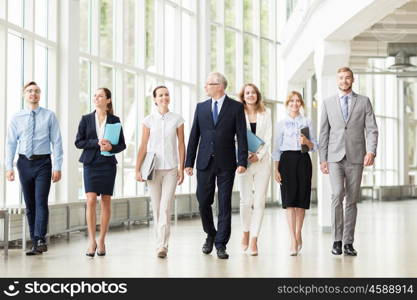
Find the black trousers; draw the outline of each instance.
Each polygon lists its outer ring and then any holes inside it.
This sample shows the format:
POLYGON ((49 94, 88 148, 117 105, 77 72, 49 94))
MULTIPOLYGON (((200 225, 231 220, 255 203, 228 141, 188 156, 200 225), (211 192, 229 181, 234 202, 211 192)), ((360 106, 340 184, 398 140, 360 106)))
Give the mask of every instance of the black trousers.
POLYGON ((51 183, 52 167, 51 158, 44 158, 37 160, 29 160, 20 154, 17 164, 17 167, 19 172, 19 176, 26 206, 26 213, 28 221, 31 240, 34 242, 40 240, 44 241, 47 230, 49 212, 48 207, 48 199, 51 183))
POLYGON ((208 166, 205 170, 197 170, 197 191, 196 193, 199 204, 199 209, 204 231, 210 236, 215 237, 215 246, 217 249, 226 248, 226 245, 230 238, 231 232, 231 198, 235 174, 236 169, 230 170, 223 170, 218 167, 214 158, 212 158, 208 166), (212 209, 212 205, 214 202, 215 186, 217 180, 219 209, 217 231, 214 225, 212 209))

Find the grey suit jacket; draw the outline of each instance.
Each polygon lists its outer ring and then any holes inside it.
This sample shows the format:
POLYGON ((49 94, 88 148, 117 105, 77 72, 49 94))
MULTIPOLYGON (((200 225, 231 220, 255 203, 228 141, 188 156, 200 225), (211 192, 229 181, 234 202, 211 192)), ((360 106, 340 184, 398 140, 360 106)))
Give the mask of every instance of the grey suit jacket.
POLYGON ((345 155, 348 161, 355 164, 363 164, 365 154, 370 151, 376 155, 378 135, 378 129, 371 103, 368 97, 352 93, 352 95, 347 123, 343 118, 340 102, 338 95, 329 98, 324 100, 320 125, 319 150, 320 162, 338 162, 342 160, 345 155))

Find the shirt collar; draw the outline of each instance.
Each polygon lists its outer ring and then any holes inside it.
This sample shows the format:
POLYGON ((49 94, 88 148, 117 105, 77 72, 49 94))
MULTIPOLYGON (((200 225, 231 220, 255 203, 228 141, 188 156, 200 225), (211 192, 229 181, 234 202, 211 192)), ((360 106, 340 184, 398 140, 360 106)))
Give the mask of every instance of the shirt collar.
POLYGON ((220 106, 222 105, 226 96, 226 94, 224 94, 221 98, 217 99, 212 98, 212 104, 214 104, 214 101, 217 101, 220 106))
MULTIPOLYGON (((342 92, 342 91, 339 90, 338 93, 339 99, 340 99, 344 96, 345 96, 342 92)), ((353 91, 350 92, 350 93, 346 95, 347 97, 348 95, 348 99, 351 99, 352 97, 353 91)))
MULTIPOLYGON (((42 109, 39 105, 35 110, 33 110, 35 113, 35 115, 39 115, 38 114, 41 110, 42 109)), ((30 114, 32 110, 28 109, 25 109, 25 112, 27 112, 27 114, 30 114)))
POLYGON ((299 120, 303 118, 302 114, 300 112, 297 117, 293 118, 291 117, 289 113, 287 113, 287 119, 292 121, 295 120, 299 120))
POLYGON ((170 111, 168 111, 164 114, 161 114, 158 109, 156 109, 155 114, 157 117, 162 118, 167 117, 170 113, 170 111))

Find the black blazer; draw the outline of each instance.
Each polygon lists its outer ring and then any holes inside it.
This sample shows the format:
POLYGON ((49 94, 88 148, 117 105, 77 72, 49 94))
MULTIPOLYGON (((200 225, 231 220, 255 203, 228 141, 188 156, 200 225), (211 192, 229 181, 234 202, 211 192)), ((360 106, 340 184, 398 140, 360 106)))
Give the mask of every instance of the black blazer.
MULTIPOLYGON (((83 116, 79 124, 75 142, 75 146, 79 149, 84 149, 80 157, 79 162, 86 164, 91 163, 95 157, 97 151, 100 151, 100 147, 98 144, 98 137, 96 132, 95 117, 95 111, 91 113, 83 116)), ((123 129, 121 129, 119 140, 117 144, 112 146, 112 149, 108 152, 113 153, 118 153, 122 151, 126 148, 123 132, 123 129)), ((111 114, 107 114, 106 124, 120 123, 120 119, 116 116, 111 114)), ((117 164, 116 156, 103 156, 103 158, 107 159, 110 163, 117 164)))
POLYGON ((216 124, 214 125, 212 114, 212 99, 197 104, 196 110, 187 148, 187 155, 185 167, 193 167, 198 146, 197 169, 202 170, 207 168, 212 157, 215 157, 218 168, 222 170, 229 170, 236 169, 237 165, 247 167, 248 152, 246 123, 243 104, 232 99, 226 95, 216 124), (237 161, 236 160, 236 153, 235 136, 237 136, 237 161))

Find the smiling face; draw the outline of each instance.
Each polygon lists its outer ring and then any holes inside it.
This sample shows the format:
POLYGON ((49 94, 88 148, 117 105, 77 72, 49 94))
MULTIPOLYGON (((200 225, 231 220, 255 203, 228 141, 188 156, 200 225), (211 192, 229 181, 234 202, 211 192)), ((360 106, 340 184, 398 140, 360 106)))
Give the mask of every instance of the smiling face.
POLYGON ((348 93, 351 91, 353 82, 354 82, 354 78, 352 73, 348 71, 342 71, 337 74, 337 82, 339 90, 340 90, 343 92, 348 93))
POLYGON ((168 89, 164 87, 163 87, 156 89, 155 94, 156 94, 154 98, 156 105, 160 108, 168 108, 168 107, 170 103, 170 97, 168 89))
POLYGON ((288 101, 287 103, 287 107, 289 111, 289 112, 296 113, 298 114, 300 109, 302 106, 302 102, 298 95, 293 95, 288 101))
POLYGON ((40 96, 41 92, 40 87, 35 84, 25 87, 27 88, 24 91, 24 97, 26 101, 30 104, 38 104, 40 100, 40 96))
POLYGON ((107 110, 107 104, 110 103, 111 99, 108 99, 104 90, 102 89, 98 89, 94 95, 94 99, 95 107, 98 109, 103 110, 107 110))
POLYGON ((247 105, 256 105, 258 100, 257 94, 255 89, 252 86, 248 85, 247 85, 244 90, 244 101, 245 101, 247 105))

